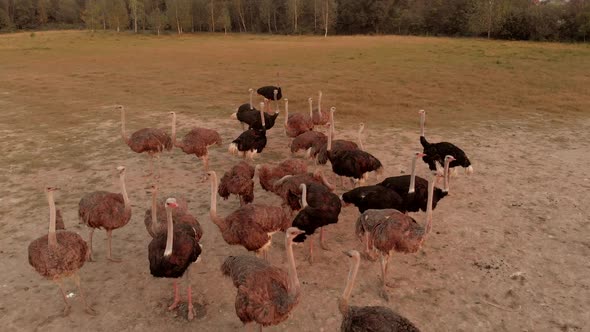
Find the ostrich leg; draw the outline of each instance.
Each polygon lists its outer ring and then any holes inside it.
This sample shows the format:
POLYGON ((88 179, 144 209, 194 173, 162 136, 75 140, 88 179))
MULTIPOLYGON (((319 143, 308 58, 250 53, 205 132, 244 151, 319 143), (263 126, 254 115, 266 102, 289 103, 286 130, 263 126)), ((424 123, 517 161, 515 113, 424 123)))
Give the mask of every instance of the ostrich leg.
POLYGON ((69 315, 71 307, 68 302, 67 299, 63 286, 63 280, 59 279, 56 279, 54 280, 58 285, 64 301, 65 302, 65 306, 63 311, 63 315, 64 317, 68 315, 69 315))
POLYGON ((168 310, 172 310, 178 307, 179 301, 180 303, 180 299, 177 281, 175 278, 173 282, 174 292, 174 301, 168 308, 168 310))
POLYGON ((186 271, 186 277, 188 286, 187 287, 188 315, 187 317, 189 321, 193 321, 195 313, 194 310, 192 299, 192 289, 190 275, 190 265, 189 267, 186 271))
POLYGON ((389 301, 389 296, 387 291, 387 287, 391 288, 394 287, 391 283, 386 282, 387 269, 389 258, 389 253, 385 254, 381 252, 381 259, 382 281, 382 287, 381 296, 387 301, 389 301))
POLYGON ((308 261, 309 261, 310 265, 313 264, 313 240, 310 235, 310 238, 308 239, 309 243, 309 253, 307 257, 308 261))
POLYGON ((374 256, 373 255, 373 247, 369 232, 366 232, 364 236, 365 238, 365 250, 364 254, 365 258, 371 261, 375 261, 376 260, 374 256))
POLYGON ((85 306, 85 312, 93 316, 97 315, 97 312, 89 305, 83 292, 81 287, 80 278, 77 272, 73 275, 73 278, 79 292, 81 298, 85 306))
POLYGON ((87 256, 87 260, 91 262, 95 261, 94 260, 92 254, 92 243, 94 228, 89 228, 89 244, 88 242, 89 250, 87 256))
POLYGON ((108 254, 107 259, 112 262, 116 262, 117 263, 122 261, 120 259, 116 259, 112 257, 112 230, 107 230, 108 249, 108 254))
POLYGON ((145 175, 143 176, 146 178, 151 177, 153 174, 154 159, 154 155, 151 153, 149 153, 149 172, 145 175))
POLYGON ((329 251, 330 249, 325 243, 325 239, 324 234, 325 232, 324 227, 321 227, 320 230, 320 247, 324 250, 329 251))

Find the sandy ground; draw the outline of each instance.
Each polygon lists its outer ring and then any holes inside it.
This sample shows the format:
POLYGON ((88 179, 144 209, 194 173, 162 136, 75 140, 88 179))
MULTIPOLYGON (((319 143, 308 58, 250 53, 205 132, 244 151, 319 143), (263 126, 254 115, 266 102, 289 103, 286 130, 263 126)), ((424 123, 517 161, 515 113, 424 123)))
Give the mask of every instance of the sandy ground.
MULTIPOLYGON (((395 254, 391 262, 389 280, 398 286, 391 291, 389 304, 378 297, 380 265, 363 260, 351 301, 352 305, 386 305, 409 318, 424 331, 584 331, 590 326, 590 249, 589 230, 590 177, 585 166, 590 163, 590 121, 584 120, 572 128, 562 121, 532 116, 527 120, 483 123, 462 131, 426 132, 431 141, 448 140, 464 148, 474 164, 475 174, 469 177, 462 173, 451 182, 452 194, 441 201, 434 213, 433 231, 420 252, 413 255, 395 254)), ((220 272, 221 262, 229 255, 247 253, 243 248, 226 244, 208 216, 209 184, 201 181, 202 171, 200 161, 177 150, 162 156, 162 191, 185 193, 191 200, 190 211, 197 216, 204 230, 202 261, 192 267, 192 282, 198 318, 187 322, 185 305, 179 311, 169 312, 165 309, 172 301, 172 281, 151 278, 147 257, 147 246, 150 240, 143 224, 144 209, 150 204, 144 189, 148 184, 142 176, 147 167, 146 156, 133 153, 119 138, 119 116, 113 112, 112 120, 93 123, 92 129, 71 127, 65 134, 72 139, 61 144, 77 144, 84 147, 84 153, 71 158, 83 159, 83 165, 74 167, 71 161, 63 161, 57 168, 30 175, 15 165, 3 171, 6 177, 0 204, 3 212, 0 227, 0 253, 2 257, 2 277, 0 283, 0 325, 2 331, 59 331, 182 330, 233 331, 243 327, 233 310, 236 289, 220 272), (27 243, 46 232, 47 208, 42 188, 45 183, 62 187, 57 199, 68 228, 87 238, 87 230, 77 221, 77 204, 83 193, 94 190, 119 191, 114 169, 119 163, 128 167, 128 189, 133 208, 132 220, 127 226, 114 232, 113 250, 123 263, 111 263, 106 260, 106 237, 104 232, 96 231, 94 245, 96 262, 86 263, 80 272, 83 285, 92 305, 99 313, 95 318, 84 313, 73 283, 67 283, 74 307, 69 317, 60 316, 63 305, 56 285, 40 277, 29 265, 27 259, 27 243), (107 153, 101 150, 106 143, 113 148, 107 153)), ((316 263, 311 265, 303 259, 308 247, 296 247, 295 252, 302 289, 301 301, 287 321, 267 331, 337 331, 341 321, 336 299, 342 293, 349 264, 341 251, 363 247, 354 235, 354 223, 359 213, 355 207, 346 207, 341 213, 339 223, 326 229, 330 251, 317 250, 316 263)), ((379 158, 386 167, 381 177, 371 176, 370 183, 408 171, 411 153, 420 148, 417 127, 373 131, 368 120, 365 148, 379 158)), ((211 166, 221 175, 240 159, 227 154, 227 144, 240 133, 240 126, 223 114, 215 121, 202 123, 179 112, 180 136, 194 125, 202 125, 219 130, 224 140, 223 146, 211 150, 211 166)), ((278 161, 288 156, 287 139, 278 126, 269 133, 269 145, 257 162, 278 161)), ((272 264, 285 267, 284 234, 276 233, 271 251, 272 264)), ((129 112, 128 127, 132 130, 164 122, 129 112)), ((279 199, 263 191, 257 182, 254 202, 279 205, 279 199)), ((225 216, 240 205, 236 198, 226 201, 220 200, 220 214, 225 216)), ((339 137, 353 138, 356 128, 338 123, 339 137)), ((17 129, 4 129, 3 137, 24 137, 17 129)), ((46 158, 49 147, 40 145, 38 158, 46 158)), ((417 171, 421 177, 427 174, 426 166, 420 163, 417 171)), ((2 144, 7 154, 19 147, 2 144)), ((425 214, 416 214, 414 218, 423 223, 425 214)))

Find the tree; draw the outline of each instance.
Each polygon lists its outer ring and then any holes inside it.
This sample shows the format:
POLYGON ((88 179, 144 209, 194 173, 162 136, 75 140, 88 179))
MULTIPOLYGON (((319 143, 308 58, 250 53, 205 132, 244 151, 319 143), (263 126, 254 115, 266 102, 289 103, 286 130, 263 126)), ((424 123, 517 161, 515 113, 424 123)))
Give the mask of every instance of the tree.
POLYGON ((337 8, 335 0, 323 0, 322 8, 321 13, 322 18, 321 27, 324 31, 324 37, 327 37, 329 28, 335 27, 336 22, 336 18, 337 8))
POLYGON ((37 3, 37 11, 36 9, 37 15, 37 23, 41 26, 45 25, 48 21, 48 13, 49 1, 47 0, 38 0, 37 3))
POLYGON ((138 1, 140 0, 129 0, 129 5, 131 14, 131 18, 133 19, 133 28, 135 33, 139 32, 138 31, 138 17, 140 10, 139 11, 140 7, 144 5, 138 1))
POLYGON ((35 9, 32 0, 20 0, 14 3, 14 15, 15 19, 14 21, 16 28, 20 29, 24 29, 31 28, 35 27, 34 21, 35 13, 35 9))
POLYGON ((6 9, 0 7, 0 30, 6 30, 12 27, 12 23, 6 9))
POLYGON ((167 16, 162 12, 158 6, 155 6, 150 12, 148 18, 149 24, 155 29, 158 36, 160 35, 161 31, 167 22, 167 16))
POLYGON ((123 0, 108 0, 107 7, 108 19, 110 28, 114 28, 119 33, 122 26, 124 28, 128 27, 129 22, 129 18, 125 4, 123 0))
POLYGON ((231 19, 230 15, 229 10, 226 4, 224 4, 220 11, 219 15, 217 19, 217 23, 222 26, 224 30, 224 34, 227 34, 228 27, 231 31, 231 19))
POLYGON ((81 17, 87 28, 94 32, 98 23, 101 12, 100 3, 96 0, 86 0, 85 8, 82 12, 81 17))
MULTIPOLYGON (((274 0, 261 0, 259 7, 260 14, 259 12, 259 14, 263 24, 266 25, 269 33, 272 33, 271 20, 274 8, 273 5, 274 0)), ((245 26, 244 24, 244 28, 245 30, 245 26)))

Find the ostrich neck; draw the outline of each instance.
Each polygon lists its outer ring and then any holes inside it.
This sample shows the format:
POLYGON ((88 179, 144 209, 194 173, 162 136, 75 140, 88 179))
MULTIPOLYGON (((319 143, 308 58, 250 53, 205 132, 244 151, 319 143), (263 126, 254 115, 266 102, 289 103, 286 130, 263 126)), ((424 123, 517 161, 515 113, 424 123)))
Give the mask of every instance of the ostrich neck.
POLYGON ((262 127, 264 130, 265 126, 265 118, 264 113, 265 113, 263 108, 261 108, 260 112, 262 127))
POLYGON ((304 184, 303 183, 301 190, 302 188, 302 199, 301 197, 302 203, 302 209, 306 208, 308 206, 307 197, 307 186, 304 184))
POLYGON ((285 118, 284 122, 285 126, 288 126, 289 111, 288 110, 288 102, 285 102, 285 118))
POLYGON ((409 188, 408 193, 414 193, 415 191, 415 173, 417 160, 418 156, 416 154, 412 160, 411 170, 411 174, 409 188))
POLYGON ((309 113, 310 119, 313 119, 313 105, 312 100, 309 100, 309 113))
POLYGON ((355 256, 352 261, 347 280, 345 288, 341 298, 340 309, 342 313, 344 313, 343 309, 348 308, 348 303, 356 277, 359 268, 360 262, 360 257, 355 256))
POLYGON ((172 125, 171 134, 172 142, 173 146, 177 146, 176 137, 176 114, 173 114, 172 117, 172 125))
POLYGON ((54 200, 53 196, 53 192, 49 191, 47 195, 48 199, 50 215, 50 218, 48 234, 48 246, 53 247, 57 246, 56 225, 56 209, 54 200))
POLYGON ((328 136, 327 151, 331 151, 332 145, 332 138, 334 134, 334 118, 332 110, 330 113, 330 132, 328 136))
POLYGON ((443 176, 444 174, 444 187, 443 191, 446 192, 450 191, 449 190, 449 178, 450 174, 449 173, 450 159, 446 159, 445 157, 443 176))
POLYGON ((130 142, 130 140, 126 133, 126 127, 125 111, 123 108, 121 111, 121 134, 124 141, 128 146, 130 142))
POLYGON ((173 244, 173 225, 172 212, 171 208, 167 207, 166 206, 167 222, 167 238, 166 245, 164 253, 164 256, 169 256, 172 254, 173 244))
POLYGON ((318 98, 318 113, 320 118, 322 117, 321 104, 322 94, 320 91, 318 98))
POLYGON ((364 148, 362 140, 362 134, 364 127, 360 127, 362 128, 359 128, 358 135, 358 139, 360 150, 363 150, 364 152, 364 148))
POLYGON ((420 136, 425 136, 425 113, 421 113, 420 118, 420 136))
POLYGON ((157 223, 158 225, 157 216, 157 193, 155 189, 152 193, 152 197, 151 214, 152 225, 151 226, 152 232, 155 234, 157 231, 157 223))
POLYGON ((435 180, 432 176, 429 182, 427 204, 426 219, 424 235, 424 237, 430 232, 432 224, 432 217, 433 197, 435 180))
POLYGON ((252 109, 253 109, 253 90, 250 91, 249 102, 249 108, 252 109))
POLYGON ((217 225, 222 232, 227 228, 226 224, 225 219, 218 217, 217 212, 217 194, 218 188, 217 177, 214 172, 211 177, 211 200, 210 213, 210 217, 213 223, 217 225))
POLYGON ((289 286, 289 295, 295 295, 299 293, 300 289, 300 283, 297 274, 294 256, 292 247, 293 241, 287 236, 285 241, 285 245, 287 254, 288 264, 289 286))
POLYGON ((123 172, 120 176, 120 186, 121 192, 123 196, 125 207, 125 209, 129 209, 131 208, 129 198, 126 190, 125 179, 125 175, 123 172))

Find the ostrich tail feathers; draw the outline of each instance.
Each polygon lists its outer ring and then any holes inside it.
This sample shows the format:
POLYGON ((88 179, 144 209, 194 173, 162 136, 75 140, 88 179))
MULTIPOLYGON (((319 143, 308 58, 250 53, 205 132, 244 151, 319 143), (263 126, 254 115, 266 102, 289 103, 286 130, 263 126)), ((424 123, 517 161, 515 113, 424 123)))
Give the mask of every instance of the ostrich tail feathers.
POLYGON ((235 112, 231 114, 230 117, 232 119, 237 119, 237 112, 235 112))
POLYGON ((459 176, 458 175, 458 171, 456 167, 452 168, 451 167, 450 176, 455 177, 459 176))
POLYGON ((310 159, 311 157, 311 152, 312 148, 311 147, 307 149, 305 153, 305 157, 306 159, 310 159))
POLYGON ((465 173, 468 175, 472 175, 474 171, 473 167, 471 165, 466 168, 465 169, 465 173))
POLYGON ((238 148, 236 143, 230 143, 228 149, 229 153, 233 155, 236 155, 238 152, 238 148))
POLYGON ((426 139, 424 136, 420 136, 420 142, 424 149, 425 148, 426 148, 430 146, 430 144, 426 139))

